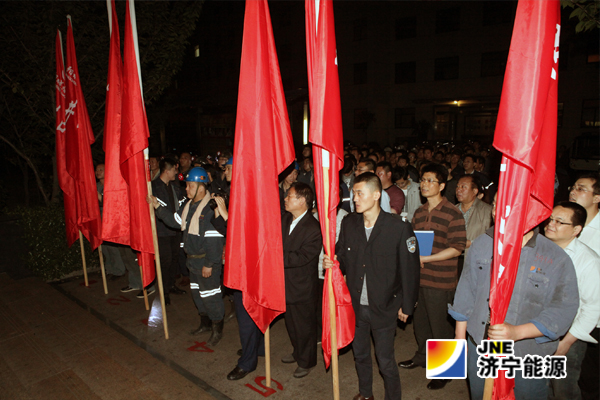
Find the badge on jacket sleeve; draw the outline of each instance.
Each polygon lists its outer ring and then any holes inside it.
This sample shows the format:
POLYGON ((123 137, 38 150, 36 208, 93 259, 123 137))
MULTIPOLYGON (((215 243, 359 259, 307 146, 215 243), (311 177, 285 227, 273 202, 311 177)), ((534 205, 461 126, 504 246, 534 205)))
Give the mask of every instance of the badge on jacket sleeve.
POLYGON ((407 239, 407 246, 410 253, 414 253, 416 250, 416 239, 414 236, 407 239))

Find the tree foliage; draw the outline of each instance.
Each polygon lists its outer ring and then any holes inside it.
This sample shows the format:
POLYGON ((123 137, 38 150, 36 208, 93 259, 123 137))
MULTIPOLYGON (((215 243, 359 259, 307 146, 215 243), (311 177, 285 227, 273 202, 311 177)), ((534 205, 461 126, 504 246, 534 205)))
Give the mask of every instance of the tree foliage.
MULTIPOLYGON (((33 172, 45 202, 49 202, 49 193, 52 182, 56 183, 51 162, 54 153, 55 127, 54 85, 55 79, 55 44, 56 30, 60 29, 63 35, 63 44, 66 43, 66 16, 71 14, 82 89, 86 100, 93 130, 97 139, 101 138, 103 129, 109 45, 109 32, 106 2, 100 1, 41 1, 3 2, 3 11, 0 17, 0 85, 0 148, 5 158, 17 165, 18 160, 26 163, 33 172)), ((136 10, 141 66, 145 100, 148 105, 157 100, 169 85, 173 76, 181 68, 187 38, 194 32, 203 2, 190 1, 160 2, 136 2, 136 10)), ((116 2, 122 39, 124 30, 125 2, 116 2)), ((97 140, 96 148, 101 149, 101 140, 97 140)))
POLYGON ((562 8, 572 8, 573 10, 570 15, 570 18, 578 18, 579 22, 576 26, 576 31, 577 33, 600 28, 600 0, 561 0, 562 8))

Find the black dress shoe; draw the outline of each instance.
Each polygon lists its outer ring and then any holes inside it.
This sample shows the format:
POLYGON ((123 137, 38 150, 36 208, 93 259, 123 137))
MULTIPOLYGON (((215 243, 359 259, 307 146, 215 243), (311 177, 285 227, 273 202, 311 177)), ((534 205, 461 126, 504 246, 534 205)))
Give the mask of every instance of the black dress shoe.
POLYGON ((164 296, 165 304, 170 306, 171 302, 169 294, 165 294, 164 296))
POLYGON ((410 359, 408 360, 402 361, 398 363, 398 366, 407 369, 412 369, 420 366, 416 364, 415 364, 412 359, 410 359))
POLYGON ((238 380, 244 378, 248 373, 249 375, 250 371, 246 371, 236 366, 227 376, 228 381, 229 380, 238 380))
POLYGON ((180 288, 175 285, 174 284, 169 290, 170 293, 179 295, 186 294, 186 291, 180 288))
POLYGON ((444 388, 446 384, 451 381, 448 379, 433 379, 428 383, 427 388, 431 390, 438 390, 444 388))

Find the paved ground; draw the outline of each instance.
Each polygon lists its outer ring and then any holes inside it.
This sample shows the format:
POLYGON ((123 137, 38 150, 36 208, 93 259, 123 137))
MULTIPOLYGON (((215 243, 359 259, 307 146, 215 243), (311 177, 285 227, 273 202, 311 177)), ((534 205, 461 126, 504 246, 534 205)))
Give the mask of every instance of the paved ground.
MULTIPOLYGON (((150 297, 150 310, 145 310, 143 300, 135 299, 135 292, 123 294, 118 290, 127 284, 125 276, 109 283, 109 293, 105 296, 99 274, 90 274, 90 286, 85 288, 82 277, 51 285, 30 276, 14 255, 6 253, 7 247, 15 254, 20 245, 13 234, 5 234, 8 222, 0 220, 0 330, 0 399, 192 399, 293 399, 332 399, 331 373, 326 371, 320 355, 318 365, 305 379, 292 378, 295 364, 281 364, 280 359, 292 350, 283 320, 276 321, 271 329, 272 375, 274 381, 271 390, 264 387, 264 359, 260 358, 258 369, 239 381, 229 382, 225 376, 236 365, 239 342, 236 319, 226 323, 224 340, 212 350, 204 345, 209 335, 191 336, 188 331, 200 324, 190 294, 171 297, 173 303, 166 308, 170 338, 165 341, 160 304, 157 294, 150 297)), ((400 370, 404 399, 469 399, 466 381, 456 380, 440 391, 434 392, 426 389, 425 369, 400 370)), ((357 392, 357 380, 351 350, 340 355, 340 399, 351 399, 357 392)), ((411 357, 416 347, 411 324, 404 329, 397 329, 396 360, 403 360, 411 357)), ((376 399, 383 399, 383 380, 375 370, 374 377, 374 394, 376 399)))

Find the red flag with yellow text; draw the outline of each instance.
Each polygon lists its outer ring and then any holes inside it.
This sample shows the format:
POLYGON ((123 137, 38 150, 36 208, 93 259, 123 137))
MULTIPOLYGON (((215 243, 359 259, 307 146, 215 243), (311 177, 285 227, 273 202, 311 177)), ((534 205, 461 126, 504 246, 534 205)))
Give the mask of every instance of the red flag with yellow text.
MULTIPOLYGON (((315 185, 320 224, 323 235, 325 253, 333 259, 335 250, 337 206, 339 202, 339 172, 343 166, 343 136, 334 19, 332 0, 305 0, 306 16, 306 30, 309 94, 311 119, 309 139, 313 146, 315 185)), ((322 303, 323 308, 322 343, 325 365, 329 366, 332 352, 330 327, 329 296, 334 296, 336 307, 336 324, 337 348, 340 349, 350 344, 354 339, 355 317, 348 288, 337 263, 334 267, 326 271, 325 282, 322 303), (334 293, 330 293, 328 282, 331 274, 334 293)))
MULTIPOLYGON (((494 258, 492 268, 490 297, 491 325, 503 324, 509 306, 517 273, 523 235, 548 218, 552 211, 555 173, 555 158, 557 122, 557 98, 558 56, 560 29, 560 5, 558 0, 520 0, 517 9, 493 145, 503 153, 498 192, 494 238, 494 258)), ((514 399, 514 380, 505 378, 502 371, 495 382, 493 395, 494 399, 514 399)))
POLYGON ((273 36, 267 0, 251 0, 246 2, 234 150, 234 156, 226 247, 224 278, 224 285, 243 292, 244 307, 263 333, 275 317, 285 311, 285 293, 281 218, 279 200, 278 175, 294 161, 294 149, 273 36))

